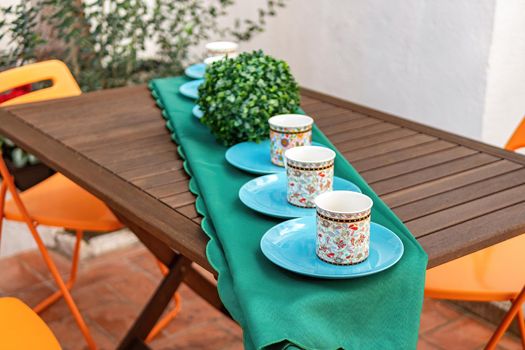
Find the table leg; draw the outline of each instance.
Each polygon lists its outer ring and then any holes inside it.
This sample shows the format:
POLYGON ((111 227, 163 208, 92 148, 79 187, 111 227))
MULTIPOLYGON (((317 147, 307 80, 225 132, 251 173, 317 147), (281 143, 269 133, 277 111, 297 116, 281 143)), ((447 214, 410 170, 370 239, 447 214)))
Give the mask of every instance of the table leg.
POLYGON ((153 295, 131 328, 118 347, 119 350, 144 349, 150 348, 144 342, 146 338, 162 314, 169 303, 173 295, 183 280, 185 275, 190 268, 191 262, 190 260, 181 255, 175 255, 168 267, 169 271, 162 281, 153 295))
MULTIPOLYGON (((212 283, 192 267, 191 267, 184 277, 184 282, 195 292, 210 304, 225 315, 231 318, 231 316, 222 303, 217 291, 216 285, 212 283)), ((151 235, 146 231, 130 223, 127 223, 124 217, 117 215, 122 222, 127 225, 130 229, 148 249, 155 257, 166 265, 178 254, 163 242, 151 235)))
POLYGON ((139 239, 157 259, 169 268, 169 273, 166 275, 137 320, 119 345, 118 349, 127 349, 139 350, 149 349, 144 341, 151 330, 153 328, 167 306, 170 300, 182 281, 183 281, 195 292, 210 304, 227 316, 231 318, 231 316, 222 304, 215 285, 200 273, 193 268, 191 260, 177 253, 162 241, 141 228, 129 222, 122 216, 116 213, 119 218, 139 239))

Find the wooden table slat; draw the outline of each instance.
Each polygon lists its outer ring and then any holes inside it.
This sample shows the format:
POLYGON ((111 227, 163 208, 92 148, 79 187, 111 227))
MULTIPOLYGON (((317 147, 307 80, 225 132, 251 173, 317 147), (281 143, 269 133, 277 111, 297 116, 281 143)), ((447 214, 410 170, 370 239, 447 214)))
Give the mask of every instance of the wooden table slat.
POLYGON ((462 223, 477 217, 485 215, 503 208, 509 207, 525 200, 525 185, 518 185, 518 186, 489 195, 466 203, 451 207, 435 213, 408 221, 405 223, 409 229, 415 232, 416 237, 422 237, 431 233, 437 231, 462 223))
POLYGON ((373 137, 377 134, 389 131, 393 131, 403 129, 391 123, 382 122, 375 124, 371 125, 353 129, 343 133, 336 134, 330 135, 330 141, 335 144, 342 142, 359 138, 368 137, 373 137))
MULTIPOLYGON (((348 120, 357 119, 365 117, 364 115, 350 111, 347 109, 335 107, 333 106, 332 108, 320 111, 310 116, 314 119, 316 123, 319 122, 323 122, 328 121, 333 119, 338 120, 348 120)), ((309 107, 304 107, 307 108, 309 107)))
POLYGON ((162 163, 169 163, 182 162, 178 157, 175 149, 170 149, 172 150, 156 153, 154 157, 148 154, 144 155, 131 159, 116 160, 110 164, 104 165, 109 169, 116 174, 124 174, 129 171, 138 171, 138 169, 147 169, 147 167, 154 167, 162 163))
POLYGON ((433 153, 452 148, 458 145, 441 140, 434 140, 426 143, 379 155, 351 162, 352 164, 358 171, 362 172, 396 164, 396 163, 420 157, 420 156, 429 155, 433 153))
POLYGON ((335 113, 337 109, 332 110, 328 110, 324 117, 320 118, 320 115, 315 115, 314 120, 316 125, 321 128, 334 125, 343 124, 349 122, 354 122, 358 120, 369 119, 368 117, 361 115, 349 112, 348 111, 335 113), (334 113, 327 113, 329 112, 334 112, 334 113))
POLYGON ((376 145, 391 141, 403 139, 412 136, 419 134, 412 130, 404 128, 392 130, 375 134, 374 133, 374 137, 370 137, 366 136, 354 139, 349 141, 339 142, 337 147, 340 148, 344 151, 347 150, 356 151, 370 147, 376 145))
POLYGON ((172 207, 177 209, 195 203, 195 197, 190 191, 186 191, 188 192, 185 192, 173 195, 167 197, 161 198, 162 202, 163 202, 172 207))
POLYGON ((443 192, 447 192, 471 184, 522 168, 524 166, 505 160, 501 160, 496 162, 488 164, 464 171, 446 176, 388 194, 382 196, 383 201, 392 208, 436 195, 443 192))
POLYGON ((326 136, 330 137, 330 136, 342 133, 358 128, 367 127, 376 124, 381 123, 381 121, 377 119, 373 118, 368 118, 360 118, 352 120, 346 123, 326 126, 320 128, 326 136))
MULTIPOLYGON (((154 176, 159 173, 176 171, 183 168, 183 161, 179 159, 174 160, 169 162, 163 162, 159 163, 147 164, 147 163, 133 169, 118 172, 118 175, 131 181, 152 176, 154 176)), ((152 159, 156 159, 156 157, 151 157, 152 159)))
POLYGON ((147 193, 155 197, 160 198, 165 198, 177 194, 182 193, 187 191, 189 182, 189 177, 176 183, 176 185, 172 183, 168 184, 159 185, 148 189, 147 193))
POLYGON ((369 184, 415 171, 445 163, 461 158, 478 153, 477 151, 464 147, 459 146, 444 150, 398 162, 394 164, 388 165, 371 170, 362 172, 361 175, 366 178, 369 184))
POLYGON ((314 98, 310 98, 306 96, 301 96, 301 107, 303 107, 304 108, 320 102, 319 100, 314 98))
POLYGON ((499 158, 483 153, 480 153, 450 161, 444 164, 428 167, 421 170, 417 171, 374 183, 372 186, 379 195, 382 195, 397 191, 426 182, 474 168, 497 161, 499 158))
POLYGON ((525 202, 521 202, 515 205, 503 208, 499 210, 456 225, 423 237, 418 239, 424 250, 428 252, 432 252, 432 259, 429 259, 429 268, 436 266, 456 258, 476 251, 513 237, 524 232, 524 226, 523 225, 525 209, 525 202))
POLYGON ((418 145, 422 145, 428 142, 437 140, 435 139, 437 138, 423 134, 417 134, 412 136, 386 142, 355 151, 351 150, 340 150, 347 159, 352 162, 372 157, 379 155, 396 151, 418 145))
POLYGON ((307 107, 308 109, 308 113, 306 114, 314 115, 327 110, 333 109, 335 107, 331 104, 330 104, 318 101, 318 103, 313 103, 307 107))
POLYGON ((146 145, 140 148, 141 144, 137 144, 132 147, 122 149, 118 148, 99 149, 92 151, 85 151, 84 153, 89 157, 99 162, 103 162, 105 164, 110 164, 139 158, 143 156, 151 156, 159 153, 173 151, 173 146, 166 143, 158 143, 154 144, 146 145))
POLYGON ((452 207, 478 199, 525 183, 525 167, 521 169, 467 185, 451 191, 443 192, 433 196, 397 207, 394 210, 400 219, 404 221, 409 221, 419 217, 427 215, 452 207))
POLYGON ((29 122, 43 126, 50 132, 56 133, 62 138, 66 138, 72 136, 79 135, 81 130, 83 134, 99 133, 102 134, 107 131, 113 129, 129 128, 136 129, 135 127, 151 122, 153 120, 140 118, 140 114, 146 112, 150 108, 145 108, 143 107, 124 115, 115 114, 113 117, 109 116, 103 119, 93 118, 94 113, 100 114, 104 110, 85 111, 75 113, 75 118, 68 117, 68 121, 83 128, 80 130, 73 128, 67 128, 67 123, 60 119, 54 120, 53 121, 48 118, 44 121, 39 120, 38 116, 29 122))
POLYGON ((182 214, 191 219, 193 219, 199 216, 199 215, 196 210, 194 204, 188 204, 190 205, 183 206, 179 208, 178 209, 177 211, 182 214))
POLYGON ((152 176, 144 177, 139 178, 131 182, 137 186, 138 186, 147 190, 151 188, 155 188, 162 185, 174 184, 183 180, 189 179, 189 177, 184 169, 180 169, 178 170, 158 173, 152 176))

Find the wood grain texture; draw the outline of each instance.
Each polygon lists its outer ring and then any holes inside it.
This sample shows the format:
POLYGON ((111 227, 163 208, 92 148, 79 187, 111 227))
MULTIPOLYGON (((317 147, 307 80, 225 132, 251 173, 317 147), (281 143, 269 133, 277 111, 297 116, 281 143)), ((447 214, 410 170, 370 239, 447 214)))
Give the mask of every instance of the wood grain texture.
POLYGON ((472 252, 480 250, 488 246, 495 244, 523 233, 524 229, 523 224, 525 208, 525 201, 515 205, 498 210, 447 228, 430 234, 418 239, 425 251, 431 251, 433 255, 433 259, 429 261, 428 269, 472 252), (500 225, 494 225, 494 222, 503 223, 500 225))
MULTIPOLYGON (((507 190, 514 191, 514 188, 525 183, 525 170, 523 168, 516 171, 469 184, 454 190, 442 192, 434 196, 429 197, 399 206, 394 209, 395 213, 405 222, 443 210, 476 200, 492 194, 498 194, 502 191, 507 190)), ((515 197, 513 192, 511 198, 515 197)))
MULTIPOLYGON (((509 216, 522 208, 525 188, 525 157, 503 150, 335 98, 304 90, 302 106, 306 113, 314 118, 317 125, 407 225, 422 244, 428 254, 432 266, 482 248, 525 231, 525 215, 509 216), (510 218, 494 228, 484 228, 481 234, 475 237, 472 228, 478 228, 496 213, 510 218)), ((199 227, 202 220, 194 208, 195 197, 188 190, 188 177, 158 109, 145 85, 97 92, 66 99, 12 107, 0 111, 0 132, 13 140, 102 199, 131 226, 139 230, 143 241, 146 234, 210 270, 205 254, 206 237, 199 227)))
POLYGON ((394 164, 384 166, 369 171, 365 171, 361 173, 367 180, 371 184, 383 180, 412 172, 437 165, 445 163, 477 153, 475 150, 470 149, 463 147, 454 147, 442 151, 438 151, 431 154, 427 154, 423 156, 414 158, 408 160, 400 161, 394 164))
POLYGON ((397 191, 443 177, 462 172, 463 171, 474 168, 499 160, 493 156, 483 153, 478 153, 473 155, 450 161, 445 163, 427 167, 423 169, 376 182, 371 185, 377 193, 381 195, 397 191))

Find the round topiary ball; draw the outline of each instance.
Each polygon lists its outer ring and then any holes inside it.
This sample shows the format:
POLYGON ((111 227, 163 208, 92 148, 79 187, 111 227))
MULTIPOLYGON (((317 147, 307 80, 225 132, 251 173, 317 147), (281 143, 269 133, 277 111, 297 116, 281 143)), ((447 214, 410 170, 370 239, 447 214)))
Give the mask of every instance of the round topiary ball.
POLYGON ((225 59, 215 62, 206 68, 205 81, 199 88, 199 98, 197 102, 204 114, 201 119, 202 123, 208 126, 219 142, 228 146, 244 141, 253 141, 258 142, 269 137, 269 126, 267 120, 273 115, 295 113, 299 106, 300 98, 298 85, 291 73, 287 63, 265 54, 261 50, 248 53, 243 53, 235 58, 225 59))

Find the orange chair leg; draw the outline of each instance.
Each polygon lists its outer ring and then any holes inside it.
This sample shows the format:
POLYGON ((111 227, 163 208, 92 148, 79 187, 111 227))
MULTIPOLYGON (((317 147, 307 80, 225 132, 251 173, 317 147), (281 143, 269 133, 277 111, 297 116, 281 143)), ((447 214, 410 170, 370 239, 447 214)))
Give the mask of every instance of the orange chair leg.
MULTIPOLYGON (((173 301, 175 305, 173 309, 168 312, 164 317, 160 319, 157 323, 152 329, 146 339, 146 342, 150 342, 154 338, 175 318, 180 311, 181 307, 181 302, 179 293, 175 293, 173 296, 173 301)), ((165 275, 168 273, 168 268, 162 263, 158 260, 156 260, 159 268, 162 274, 165 275)))
POLYGON ((523 313, 521 310, 522 305, 525 301, 525 285, 524 287, 518 296, 514 301, 510 309, 505 316, 503 320, 489 341, 485 349, 487 350, 491 350, 495 349, 498 342, 504 334, 510 325, 515 316, 518 315, 522 320, 518 320, 522 334, 522 343, 525 349, 525 336, 523 322, 523 313))
POLYGON ((80 313, 56 266, 50 256, 36 229, 34 220, 32 220, 19 195, 5 163, 0 156, 0 173, 3 177, 8 190, 11 194, 15 203, 32 235, 53 278, 61 291, 64 298, 76 322, 88 345, 89 349, 93 350, 97 349, 96 345, 85 322, 80 313))
POLYGON ((150 342, 154 338, 175 318, 180 311, 181 307, 180 298, 179 293, 174 293, 173 300, 175 305, 172 310, 169 311, 164 317, 160 319, 157 323, 152 329, 146 339, 146 342, 150 342))
POLYGON ((522 345, 522 346, 525 350, 525 313, 524 313, 522 308, 519 308, 518 315, 518 323, 521 335, 522 345))
MULTIPOLYGON (((4 215, 4 207, 6 196, 7 187, 4 180, 0 186, 0 245, 1 247, 2 231, 4 215)), ((1 152, 0 155, 1 157, 1 152)))
MULTIPOLYGON (((73 254, 72 258, 72 262, 69 280, 66 283, 66 288, 70 291, 74 284, 76 280, 77 272, 78 268, 78 264, 80 253, 80 248, 83 237, 83 231, 77 229, 76 234, 76 240, 73 254)), ((57 301, 62 297, 62 290, 58 290, 42 301, 36 306, 32 309, 37 313, 41 313, 42 312, 57 301)))

